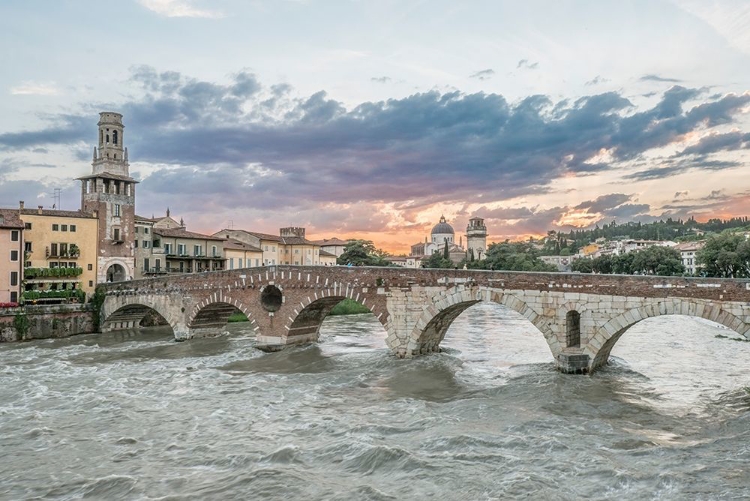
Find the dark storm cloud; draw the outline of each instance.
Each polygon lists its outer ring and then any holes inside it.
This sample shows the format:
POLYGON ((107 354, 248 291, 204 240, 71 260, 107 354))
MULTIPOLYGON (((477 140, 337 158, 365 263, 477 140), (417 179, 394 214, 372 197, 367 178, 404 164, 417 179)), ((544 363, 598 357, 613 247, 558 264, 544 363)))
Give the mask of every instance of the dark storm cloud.
POLYGON ((595 212, 600 213, 612 209, 621 205, 630 200, 633 196, 619 193, 614 193, 612 194, 603 195, 593 200, 584 202, 576 206, 575 209, 586 209, 590 212, 595 212))
POLYGON ((657 82, 676 83, 680 83, 682 80, 672 78, 662 77, 658 75, 654 74, 647 74, 640 77, 639 81, 653 81, 657 82))
MULTIPOLYGON (((197 80, 175 72, 159 72, 149 67, 133 68, 131 79, 141 95, 116 107, 123 112, 131 161, 169 165, 149 175, 140 186, 140 196, 173 197, 199 205, 210 203, 214 209, 311 207, 317 204, 398 203, 409 201, 415 207, 444 202, 493 200, 546 192, 559 177, 615 171, 652 148, 664 147, 690 133, 730 122, 750 100, 750 95, 728 95, 707 101, 702 90, 674 86, 650 109, 638 110, 618 92, 600 93, 575 100, 554 102, 547 96, 533 95, 512 104, 498 94, 432 91, 384 101, 364 103, 348 108, 322 91, 303 98, 296 97, 288 83, 264 88, 252 73, 239 72, 222 84, 197 80), (608 151, 606 162, 600 160, 602 151, 608 151)), ((48 129, 0 134, 0 149, 29 149, 55 144, 94 143, 96 115, 57 116, 48 129)), ((661 178, 693 168, 714 169, 732 166, 709 158, 685 163, 665 163, 661 169, 649 169, 630 175, 633 180, 661 178)), ((537 221, 553 215, 536 211, 528 216, 537 221)))
POLYGON ((475 72, 468 77, 471 78, 481 80, 486 80, 491 78, 495 75, 495 71, 492 69, 486 69, 475 72))
POLYGON ((705 155, 721 151, 729 151, 750 148, 750 133, 745 133, 736 131, 732 132, 719 134, 711 134, 702 138, 698 143, 684 149, 679 155, 705 155))

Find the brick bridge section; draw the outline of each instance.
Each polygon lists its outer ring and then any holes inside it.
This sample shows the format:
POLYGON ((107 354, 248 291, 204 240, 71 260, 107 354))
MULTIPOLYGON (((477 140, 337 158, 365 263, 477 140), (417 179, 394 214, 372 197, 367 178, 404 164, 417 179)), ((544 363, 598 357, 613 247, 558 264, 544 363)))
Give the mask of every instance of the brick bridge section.
POLYGON ((464 310, 480 302, 493 302, 515 310, 534 324, 545 338, 559 369, 570 374, 591 372, 605 364, 615 343, 631 326, 647 318, 663 315, 685 315, 707 319, 723 325, 750 339, 750 281, 691 278, 459 270, 346 267, 275 266, 174 276, 102 285, 105 295, 101 313, 102 331, 135 328, 146 314, 155 310, 171 325, 177 340, 222 333, 230 315, 238 309, 247 316, 257 335, 260 349, 275 350, 290 345, 317 341, 321 324, 332 308, 344 298, 350 298, 369 308, 387 332, 386 344, 396 356, 408 358, 437 351, 450 325, 464 310))

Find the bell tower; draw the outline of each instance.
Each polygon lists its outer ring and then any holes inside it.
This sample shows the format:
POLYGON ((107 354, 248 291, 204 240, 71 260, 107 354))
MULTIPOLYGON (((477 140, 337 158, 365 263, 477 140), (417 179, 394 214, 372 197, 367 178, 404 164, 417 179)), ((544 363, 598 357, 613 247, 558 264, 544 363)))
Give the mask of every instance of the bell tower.
POLYGON ((485 254, 487 246, 487 229, 482 218, 474 217, 469 220, 469 224, 467 226, 467 251, 471 252, 472 250, 476 260, 481 260, 485 254))
POLYGON ((135 186, 138 182, 129 176, 128 150, 123 146, 124 127, 121 114, 114 112, 101 112, 98 124, 98 146, 94 150, 91 175, 79 178, 82 182, 82 211, 97 214, 99 221, 98 239, 99 245, 97 264, 97 279, 99 283, 107 281, 111 282, 131 279, 135 274, 134 250, 135 232, 135 186))

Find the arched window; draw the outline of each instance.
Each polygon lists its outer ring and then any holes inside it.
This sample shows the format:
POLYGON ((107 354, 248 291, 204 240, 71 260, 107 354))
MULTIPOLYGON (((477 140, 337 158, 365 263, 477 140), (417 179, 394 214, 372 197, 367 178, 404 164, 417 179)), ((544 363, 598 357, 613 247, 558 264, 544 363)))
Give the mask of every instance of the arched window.
POLYGON ((106 136, 106 142, 108 145, 110 141, 110 137, 108 133, 106 136))
POLYGON ((116 145, 118 144, 118 131, 113 131, 113 144, 116 145))
POLYGON ((103 144, 104 140, 103 131, 100 130, 100 144, 103 144))
POLYGON ((580 313, 575 310, 570 310, 566 316, 566 341, 567 347, 580 347, 580 313))

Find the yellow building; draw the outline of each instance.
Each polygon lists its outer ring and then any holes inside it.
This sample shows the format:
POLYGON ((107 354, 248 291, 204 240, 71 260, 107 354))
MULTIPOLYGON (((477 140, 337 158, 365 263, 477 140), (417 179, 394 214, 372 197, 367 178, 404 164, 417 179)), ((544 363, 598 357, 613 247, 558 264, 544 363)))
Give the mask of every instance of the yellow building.
MULTIPOLYGON (((297 227, 280 228, 280 236, 272 235, 263 233, 232 229, 224 229, 214 234, 215 237, 236 240, 260 249, 262 253, 261 266, 270 266, 279 264, 302 265, 323 265, 320 257, 321 247, 305 238, 305 228, 297 227)), ((326 261, 330 263, 330 257, 326 257, 326 261)))
POLYGON ((97 282, 98 228, 98 218, 96 214, 90 214, 78 211, 49 210, 40 208, 36 209, 24 209, 22 203, 20 215, 25 225, 24 235, 25 247, 24 272, 26 297, 35 297, 31 292, 74 290, 81 289, 88 295, 94 292, 97 282))
POLYGON ((337 264, 337 258, 334 254, 327 252, 323 250, 319 250, 319 264, 325 266, 332 266, 337 264))
POLYGON ((228 239, 224 241, 224 251, 226 259, 226 269, 232 270, 235 269, 258 267, 263 265, 263 252, 260 248, 232 239, 228 239))

